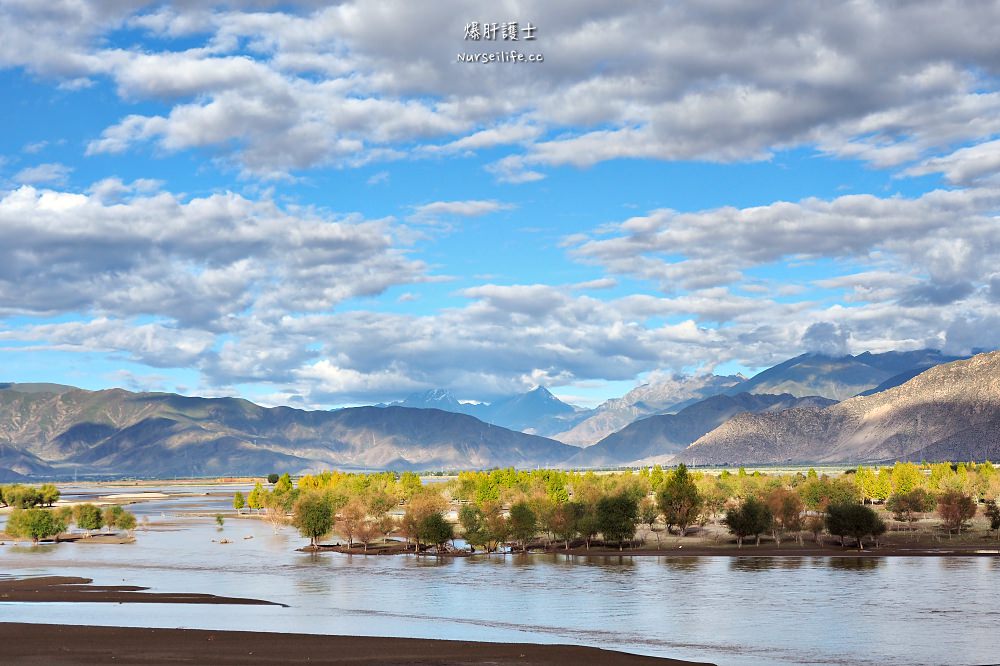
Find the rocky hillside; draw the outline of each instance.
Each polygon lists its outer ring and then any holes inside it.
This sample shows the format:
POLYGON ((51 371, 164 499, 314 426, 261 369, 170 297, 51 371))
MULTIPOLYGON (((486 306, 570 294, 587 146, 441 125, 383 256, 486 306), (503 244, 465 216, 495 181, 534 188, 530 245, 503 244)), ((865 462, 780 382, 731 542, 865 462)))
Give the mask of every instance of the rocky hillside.
POLYGON ((639 419, 655 414, 672 413, 712 395, 716 395, 743 382, 744 378, 739 376, 698 375, 694 376, 677 376, 642 385, 630 391, 623 397, 606 401, 597 407, 591 415, 573 427, 551 436, 555 439, 576 446, 590 446, 639 419))
POLYGON ((872 395, 855 397, 824 409, 799 409, 757 414, 739 414, 699 439, 677 457, 690 464, 881 461, 924 458, 931 460, 996 458, 998 434, 1000 430, 1000 352, 991 352, 963 360, 936 366, 898 386, 872 395))
POLYGON ((818 397, 796 398, 790 395, 757 395, 742 393, 734 396, 718 395, 707 398, 683 409, 676 414, 656 415, 637 420, 618 432, 611 434, 593 446, 584 449, 567 461, 566 465, 576 467, 612 466, 656 462, 665 463, 700 437, 738 414, 745 412, 755 413, 784 410, 795 407, 822 408, 834 403, 830 400, 818 397))
POLYGON ((896 386, 929 368, 939 364, 954 361, 960 358, 945 355, 936 350, 918 350, 907 352, 890 352, 875 354, 867 352, 854 356, 847 355, 838 357, 809 353, 795 357, 761 372, 727 393, 742 392, 773 394, 789 393, 799 397, 816 395, 840 401, 853 397, 864 392, 875 392, 896 386))
POLYGON ((20 392, 16 384, 0 390, 0 473, 7 469, 8 476, 93 474, 150 476, 259 474, 277 470, 296 472, 332 467, 355 468, 421 469, 556 465, 577 450, 555 441, 493 426, 470 416, 430 409, 360 407, 333 411, 305 411, 285 407, 265 408, 241 399, 205 399, 161 393, 132 393, 118 389, 94 392, 75 389, 57 392, 36 391, 20 392))

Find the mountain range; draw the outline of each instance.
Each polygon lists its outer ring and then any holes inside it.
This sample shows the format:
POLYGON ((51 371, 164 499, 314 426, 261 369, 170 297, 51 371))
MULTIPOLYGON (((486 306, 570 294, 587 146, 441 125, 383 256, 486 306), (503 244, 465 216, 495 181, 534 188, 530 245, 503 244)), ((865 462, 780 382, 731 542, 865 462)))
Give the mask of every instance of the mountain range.
POLYGON ((357 469, 444 469, 535 466, 598 467, 681 461, 699 465, 997 458, 1000 451, 1000 351, 954 361, 933 351, 838 357, 799 356, 746 380, 736 377, 675 378, 638 387, 623 398, 589 411, 565 404, 542 387, 488 404, 460 402, 443 390, 409 397, 401 404, 314 411, 284 407, 266 408, 242 399, 188 397, 167 393, 135 393, 117 389, 91 391, 53 384, 0 384, 0 481, 81 475, 162 477, 261 474, 273 471, 305 472, 326 468, 357 469), (550 431, 569 432, 600 415, 610 420, 628 412, 661 411, 634 419, 586 449, 528 432, 543 424, 550 431), (841 401, 805 392, 815 388, 832 394, 859 393, 841 401), (796 389, 778 394, 759 392, 783 387, 796 389), (502 421, 508 428, 482 419, 502 421))
POLYGON ((54 393, 14 384, 0 390, 0 478, 15 479, 25 476, 120 475, 157 477, 263 474, 276 470, 302 472, 326 468, 427 469, 470 467, 557 465, 578 450, 556 441, 498 427, 469 416, 433 409, 360 407, 328 411, 305 411, 286 407, 266 408, 241 399, 187 397, 166 393, 133 393, 119 389, 92 391, 69 388, 54 393))
POLYGON ((968 359, 935 366, 899 385, 874 394, 855 397, 822 409, 798 407, 776 412, 740 413, 700 438, 677 456, 678 460, 694 464, 781 463, 860 461, 997 459, 1000 449, 1000 352, 989 352, 968 359))

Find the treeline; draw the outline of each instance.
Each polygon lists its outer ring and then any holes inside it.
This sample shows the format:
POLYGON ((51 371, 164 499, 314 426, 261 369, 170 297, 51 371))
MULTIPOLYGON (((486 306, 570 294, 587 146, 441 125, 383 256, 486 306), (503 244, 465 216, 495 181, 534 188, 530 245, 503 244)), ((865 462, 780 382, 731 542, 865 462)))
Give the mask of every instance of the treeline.
POLYGON ((54 484, 44 484, 39 487, 29 486, 20 484, 0 485, 0 504, 4 507, 12 507, 22 509, 40 506, 51 506, 60 499, 60 492, 54 484))
POLYGON ((327 472, 301 477, 296 487, 285 474, 268 490, 258 483, 245 501, 241 495, 233 500, 238 511, 245 505, 274 517, 276 524, 291 516, 291 521, 312 544, 335 530, 351 544, 367 545, 396 533, 417 551, 432 545, 442 547, 459 533, 473 548, 492 553, 507 544, 514 548, 590 546, 596 539, 621 549, 654 535, 658 546, 663 531, 684 537, 692 526, 716 523, 726 526, 741 547, 747 537, 759 543, 763 534, 780 544, 785 537, 801 541, 809 533, 818 542, 824 532, 862 547, 865 539, 877 540, 887 529, 883 514, 870 505, 882 505, 902 524, 909 525, 935 510, 949 534, 965 529, 981 504, 1000 538, 1000 511, 995 503, 1000 490, 1000 475, 991 463, 896 464, 879 468, 862 467, 834 476, 816 473, 772 474, 722 471, 721 475, 688 470, 682 465, 670 471, 657 466, 630 473, 595 474, 552 470, 529 471, 509 469, 460 473, 454 480, 424 485, 416 474, 327 472))
POLYGON ((137 525, 136 516, 119 505, 114 505, 102 508, 93 504, 86 503, 68 507, 64 506, 54 509, 32 508, 16 508, 10 514, 5 529, 6 534, 18 538, 31 538, 36 544, 39 540, 56 537, 66 531, 72 523, 80 529, 89 532, 99 530, 103 527, 132 531, 137 525))

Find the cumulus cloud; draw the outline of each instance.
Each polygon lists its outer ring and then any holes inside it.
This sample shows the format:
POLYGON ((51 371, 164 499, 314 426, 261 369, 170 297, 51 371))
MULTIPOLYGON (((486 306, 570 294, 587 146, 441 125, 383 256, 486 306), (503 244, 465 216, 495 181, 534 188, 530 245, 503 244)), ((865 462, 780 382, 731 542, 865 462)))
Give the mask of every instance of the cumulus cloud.
POLYGON ((868 3, 862 10, 847 0, 782 8, 737 6, 729 2, 672 5, 588 2, 533 4, 511 1, 496 10, 499 21, 516 17, 539 26, 539 40, 521 45, 545 51, 545 62, 536 66, 467 66, 455 61, 458 50, 495 50, 495 45, 462 41, 469 6, 459 0, 418 7, 403 0, 375 3, 351 0, 330 6, 193 2, 166 8, 141 2, 95 3, 62 0, 40 10, 29 2, 6 3, 0 13, 5 39, 0 48, 0 65, 22 68, 69 83, 107 77, 126 101, 160 99, 171 108, 161 115, 127 114, 90 143, 91 153, 124 151, 151 141, 164 150, 210 149, 228 154, 245 172, 269 177, 325 164, 353 165, 383 159, 474 151, 508 146, 511 152, 490 167, 499 180, 512 183, 539 180, 550 165, 584 166, 616 158, 731 161, 761 159, 787 147, 812 146, 829 155, 864 160, 879 167, 917 163, 916 171, 941 171, 958 183, 989 167, 991 148, 973 149, 940 162, 934 152, 993 141, 1000 130, 1000 95, 994 90, 999 61, 995 36, 985 27, 1000 24, 1000 8, 990 3, 868 3), (147 49, 115 43, 115 32, 123 27, 157 38, 147 49))
POLYGON ((101 181, 89 195, 23 186, 0 197, 0 312, 38 314, 90 311, 113 317, 160 315, 185 326, 217 330, 226 329, 248 312, 258 316, 330 310, 346 299, 380 293, 394 285, 427 280, 425 267, 396 245, 392 223, 384 220, 365 220, 357 216, 335 216, 307 209, 288 211, 267 200, 253 201, 233 193, 186 199, 168 192, 146 192, 147 182, 125 186, 116 181, 101 181), (120 201, 129 189, 139 191, 120 201))
MULTIPOLYGON (((950 191, 938 190, 913 198, 849 195, 830 200, 812 199, 739 209, 730 207, 687 213, 664 209, 626 220, 613 228, 610 237, 576 237, 570 241, 571 253, 585 261, 595 263, 612 272, 657 281, 666 292, 740 283, 748 269, 803 259, 828 259, 865 265, 884 273, 887 267, 899 274, 897 285, 910 291, 897 290, 896 298, 941 304, 966 297, 992 270, 1000 257, 995 210, 1000 203, 1000 191, 992 187, 950 191)), ((785 278, 794 282, 794 271, 786 271, 785 278)), ((826 286, 843 285, 843 281, 825 282, 826 286)))
POLYGON ((849 331, 845 328, 830 322, 816 322, 807 328, 802 338, 802 346, 807 351, 832 356, 843 356, 849 353, 849 331))

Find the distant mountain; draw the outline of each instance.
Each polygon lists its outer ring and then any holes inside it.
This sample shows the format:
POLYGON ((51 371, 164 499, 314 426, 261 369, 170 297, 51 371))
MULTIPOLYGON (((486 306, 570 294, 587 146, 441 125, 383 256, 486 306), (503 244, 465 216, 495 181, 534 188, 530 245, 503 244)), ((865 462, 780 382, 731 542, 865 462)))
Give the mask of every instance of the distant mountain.
POLYGON ((530 391, 501 398, 490 403, 482 402, 461 402, 447 389, 434 389, 409 395, 403 400, 392 404, 398 406, 417 408, 431 408, 474 416, 480 420, 513 430, 542 435, 549 435, 565 430, 587 416, 591 412, 566 403, 560 400, 544 387, 537 387, 530 391))
POLYGON ((588 467, 667 462, 697 439, 737 414, 744 412, 758 413, 800 407, 822 408, 835 403, 834 401, 819 397, 796 398, 790 394, 778 395, 759 395, 741 393, 734 396, 720 395, 712 396, 687 407, 675 414, 655 415, 639 419, 621 430, 606 437, 595 445, 582 450, 567 461, 565 465, 573 467, 588 467))
POLYGON ((872 395, 855 397, 824 409, 794 409, 759 414, 741 413, 699 439, 677 456, 678 460, 694 464, 889 461, 900 459, 997 459, 1000 452, 1000 352, 990 352, 964 360, 938 365, 897 386, 872 395))
POLYGON ((938 364, 959 360, 959 357, 944 355, 935 350, 920 350, 909 352, 890 352, 878 354, 867 352, 854 356, 835 357, 811 353, 801 355, 761 372, 737 387, 729 389, 727 393, 745 392, 771 394, 789 393, 798 397, 816 395, 840 401, 874 389, 884 383, 886 388, 890 388, 923 371, 938 364))
POLYGON ((605 401, 583 420, 572 428, 552 435, 554 439, 577 446, 589 446, 643 417, 655 414, 675 412, 693 403, 741 384, 745 379, 741 376, 710 375, 676 376, 636 387, 621 398, 605 401))
POLYGON ((16 385, 0 390, 0 472, 25 475, 105 474, 123 476, 149 476, 262 474, 277 470, 296 472, 326 468, 415 469, 553 466, 569 457, 576 450, 559 442, 487 424, 471 416, 433 409, 359 407, 334 411, 305 411, 285 407, 265 408, 237 398, 208 399, 164 393, 133 393, 118 389, 104 391, 20 392, 16 385))

